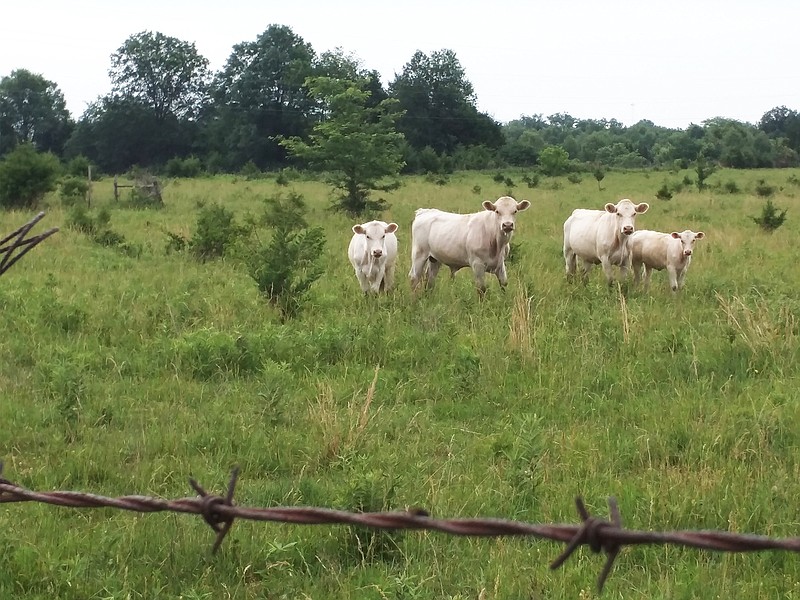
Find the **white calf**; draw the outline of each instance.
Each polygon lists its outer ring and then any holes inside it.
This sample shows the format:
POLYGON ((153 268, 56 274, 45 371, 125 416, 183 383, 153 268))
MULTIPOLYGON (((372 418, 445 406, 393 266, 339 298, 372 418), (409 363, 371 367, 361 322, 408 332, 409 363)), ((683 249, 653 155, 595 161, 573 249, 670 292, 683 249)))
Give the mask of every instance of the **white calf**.
POLYGON ((704 239, 705 235, 702 231, 696 233, 690 230, 686 230, 680 233, 674 232, 668 234, 649 230, 639 230, 632 235, 630 241, 633 273, 635 283, 639 284, 642 266, 645 269, 644 280, 645 287, 649 287, 652 270, 667 270, 669 278, 670 289, 674 292, 679 291, 683 286, 687 271, 692 260, 693 250, 696 240, 704 239))
POLYGON ((397 255, 397 239, 395 235, 398 225, 394 223, 388 224, 382 221, 372 221, 367 223, 354 225, 352 229, 354 233, 348 248, 348 256, 359 282, 361 289, 364 293, 384 291, 389 291, 394 286, 394 274, 397 255))
POLYGON ((635 231, 634 221, 637 214, 645 213, 650 206, 646 203, 635 204, 627 199, 622 199, 617 204, 607 203, 603 210, 575 209, 564 224, 564 241, 563 252, 565 260, 567 277, 571 279, 575 276, 577 259, 581 259, 583 263, 582 280, 586 281, 592 265, 600 263, 610 286, 614 280, 613 266, 620 266, 620 280, 625 280, 630 263, 629 236, 635 231))

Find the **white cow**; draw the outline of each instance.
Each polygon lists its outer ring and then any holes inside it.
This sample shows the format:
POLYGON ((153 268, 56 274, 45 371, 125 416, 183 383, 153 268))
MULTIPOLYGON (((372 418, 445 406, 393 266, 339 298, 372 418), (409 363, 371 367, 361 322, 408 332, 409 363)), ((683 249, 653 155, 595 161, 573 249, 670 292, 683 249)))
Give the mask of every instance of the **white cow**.
POLYGON ((687 271, 692 260, 693 250, 696 241, 705 238, 704 232, 695 232, 688 230, 681 232, 664 233, 647 230, 638 230, 630 238, 632 262, 635 283, 639 284, 642 267, 644 267, 644 280, 645 288, 649 287, 652 270, 668 270, 670 288, 675 292, 679 291, 683 286, 687 271))
POLYGON ((374 220, 363 224, 358 224, 351 227, 354 234, 350 242, 348 250, 348 256, 359 282, 361 290, 365 293, 391 290, 394 284, 394 275, 398 244, 395 232, 398 228, 398 224, 374 220))
POLYGON ((609 285, 614 283, 614 266, 620 266, 620 279, 625 280, 631 262, 629 245, 630 237, 635 228, 634 223, 636 215, 645 213, 650 206, 646 203, 634 204, 630 199, 623 199, 615 204, 607 203, 603 210, 575 209, 564 224, 564 243, 563 250, 568 278, 573 279, 576 273, 577 259, 581 259, 583 264, 582 278, 584 282, 588 279, 588 273, 594 264, 601 264, 609 285))
POLYGON ((417 209, 412 225, 412 266, 409 274, 412 289, 417 291, 424 280, 427 289, 433 288, 437 273, 442 264, 450 267, 452 274, 463 267, 471 267, 479 294, 483 296, 486 288, 484 276, 487 271, 496 275, 502 288, 508 284, 505 263, 509 243, 515 229, 516 212, 527 210, 531 203, 526 200, 519 202, 509 196, 499 197, 496 202, 486 201, 482 203, 484 211, 468 214, 456 214, 434 209, 417 209))

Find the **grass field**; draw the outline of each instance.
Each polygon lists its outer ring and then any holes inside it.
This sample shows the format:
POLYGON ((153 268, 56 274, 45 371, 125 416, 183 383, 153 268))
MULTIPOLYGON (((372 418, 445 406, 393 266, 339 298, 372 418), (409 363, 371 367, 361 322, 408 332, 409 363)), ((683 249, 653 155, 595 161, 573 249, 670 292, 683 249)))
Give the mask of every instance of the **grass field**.
MULTIPOLYGON (((95 183, 94 204, 111 210, 111 227, 142 251, 132 257, 64 227, 68 212, 54 199, 37 229, 63 227, 0 278, 0 452, 6 479, 35 490, 71 489, 109 495, 140 494, 174 498, 192 495, 188 477, 221 494, 234 464, 242 470, 235 501, 245 506, 310 505, 356 510, 423 508, 440 517, 500 517, 543 523, 576 523, 574 496, 582 496, 592 512, 605 517, 607 497, 617 497, 625 526, 639 530, 716 529, 780 536, 800 536, 796 499, 800 493, 800 393, 798 389, 800 290, 800 170, 715 172, 703 193, 688 185, 668 202, 654 198, 663 181, 677 182, 693 173, 609 173, 600 186, 591 176, 576 184, 548 179, 529 189, 514 171, 512 195, 533 205, 518 216, 507 291, 502 293, 492 275, 485 301, 479 301, 467 269, 450 280, 444 269, 434 291, 413 299, 407 282, 411 217, 418 206, 470 212, 510 191, 490 173, 458 173, 442 186, 421 178, 407 179, 382 218, 399 223, 398 289, 390 296, 363 298, 345 254, 353 220, 327 211, 328 191, 319 181, 297 181, 283 189, 272 180, 249 181, 228 177, 168 182, 161 211, 115 207, 110 179, 95 183), (234 259, 200 262, 183 253, 166 253, 166 230, 191 237, 200 205, 218 201, 242 219, 263 211, 263 199, 288 190, 302 194, 310 208, 309 221, 325 228, 325 270, 300 317, 284 324, 234 259), (561 252, 563 222, 574 207, 596 208, 624 197, 652 205, 637 221, 638 228, 704 231, 681 294, 669 292, 665 272, 655 273, 650 291, 606 286, 598 267, 586 286, 566 283, 561 252), (787 223, 770 235, 753 222, 765 201, 753 192, 760 178, 777 187, 774 204, 789 209, 787 223), (722 191, 734 181, 739 193, 722 191)), ((28 503, 0 504, 0 599, 279 598, 454 599, 591 598, 604 559, 582 548, 557 572, 547 568, 564 547, 541 540, 457 538, 428 532, 386 534, 333 526, 295 526, 237 521, 217 556, 209 556, 213 534, 201 518, 172 514, 141 515, 107 509, 66 509, 28 503)), ((724 554, 655 546, 624 549, 602 595, 606 598, 800 598, 800 561, 791 553, 724 554)), ((0 234, 10 233, 34 213, 0 212, 0 234)))

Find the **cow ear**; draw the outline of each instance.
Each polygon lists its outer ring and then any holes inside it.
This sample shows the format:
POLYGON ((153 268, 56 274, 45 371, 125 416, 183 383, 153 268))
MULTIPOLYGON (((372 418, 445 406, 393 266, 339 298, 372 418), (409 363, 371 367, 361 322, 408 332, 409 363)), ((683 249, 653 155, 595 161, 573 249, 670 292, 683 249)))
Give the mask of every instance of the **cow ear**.
POLYGON ((365 234, 365 230, 361 224, 357 224, 352 227, 352 231, 356 234, 365 234))
POLYGON ((398 225, 395 223, 390 223, 385 229, 385 233, 393 233, 398 230, 398 225))
POLYGON ((523 211, 530 207, 530 202, 526 200, 517 203, 517 210, 519 211, 523 211))
POLYGON ((679 233, 675 232, 673 232, 669 235, 674 239, 678 239, 681 237, 679 233))
POLYGON ((635 211, 640 214, 647 212, 649 208, 649 204, 644 202, 639 204, 635 206, 635 211))
POLYGON ((703 239, 705 236, 704 232, 700 231, 695 234, 695 239, 703 239))
POLYGON ((605 210, 610 213, 616 213, 617 211, 616 205, 612 203, 607 203, 604 207, 605 210))
POLYGON ((496 209, 495 205, 490 201, 487 200, 482 203, 482 205, 485 210, 494 212, 496 209))

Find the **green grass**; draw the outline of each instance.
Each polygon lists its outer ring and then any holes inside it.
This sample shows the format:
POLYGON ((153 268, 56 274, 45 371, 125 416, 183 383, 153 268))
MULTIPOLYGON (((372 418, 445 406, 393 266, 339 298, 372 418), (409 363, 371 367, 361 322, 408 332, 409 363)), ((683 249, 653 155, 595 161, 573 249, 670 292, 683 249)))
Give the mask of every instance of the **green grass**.
MULTIPOLYGON (((506 293, 491 276, 486 300, 480 303, 467 269, 451 280, 443 269, 435 291, 414 299, 408 287, 411 218, 424 205, 467 213, 510 191, 490 173, 455 173, 444 186, 414 177, 388 199, 393 205, 381 218, 399 223, 398 289, 390 296, 363 298, 345 254, 353 220, 327 211, 329 191, 317 181, 291 183, 310 206, 309 222, 326 229, 325 275, 316 283, 302 317, 284 324, 235 259, 199 263, 186 254, 166 253, 167 231, 191 237, 200 206, 220 202, 240 219, 261 213, 263 199, 283 189, 272 180, 247 181, 230 177, 169 182, 161 211, 115 207, 110 180, 95 183, 94 202, 111 210, 111 227, 142 250, 136 257, 98 244, 64 226, 68 213, 54 201, 40 227, 63 227, 0 278, 0 453, 7 479, 35 490, 71 489, 109 495, 188 496, 190 475, 210 491, 222 493, 234 464, 243 469, 235 500, 242 505, 312 505, 364 511, 424 507, 437 517, 497 516, 534 522, 577 522, 573 497, 581 494, 592 512, 605 517, 607 496, 617 497, 626 527, 659 530, 707 528, 781 536, 796 536, 800 426, 797 384, 799 297, 797 171, 717 171, 702 194, 689 185, 667 202, 654 198, 664 179, 681 181, 687 173, 608 173, 600 190, 591 176, 576 184, 544 178, 536 189, 522 185, 522 172, 505 173, 518 184, 511 194, 534 205, 519 216, 506 293), (561 252, 562 223, 574 207, 595 207, 625 197, 652 204, 638 220, 639 228, 706 231, 680 295, 670 293, 664 273, 656 273, 649 293, 626 286, 608 289, 598 267, 586 286, 566 283, 561 252), (753 191, 760 178, 776 186, 775 205, 789 208, 786 224, 767 235, 751 221, 765 202, 753 191), (740 193, 728 193, 723 185, 732 180, 740 193)), ((592 598, 603 559, 582 549, 557 572, 547 568, 563 546, 533 539, 469 539, 424 532, 378 533, 337 526, 297 526, 237 521, 217 556, 208 555, 214 535, 201 519, 185 515, 66 509, 26 503, 0 505, 0 598, 592 598)), ((776 552, 733 555, 657 546, 624 549, 605 588, 606 598, 789 598, 799 595, 800 568, 794 555, 776 552)), ((33 215, 0 212, 0 234, 13 231, 33 215)))

